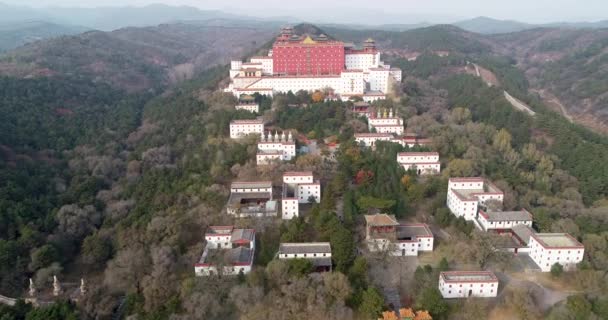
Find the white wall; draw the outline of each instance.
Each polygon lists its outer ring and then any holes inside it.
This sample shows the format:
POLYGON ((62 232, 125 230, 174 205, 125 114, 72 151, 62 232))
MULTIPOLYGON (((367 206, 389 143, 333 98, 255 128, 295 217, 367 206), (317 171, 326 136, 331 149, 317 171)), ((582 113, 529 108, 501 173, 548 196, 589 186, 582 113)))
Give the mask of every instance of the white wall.
MULTIPOLYGON (((251 271, 252 265, 245 265, 243 266, 225 266, 223 271, 223 275, 233 276, 234 275, 238 275, 243 270, 243 274, 247 274, 251 271)), ((217 270, 216 266, 210 265, 212 266, 195 266, 195 276, 209 276, 212 274, 217 275, 217 270)))
POLYGON ((283 182, 289 184, 311 183, 313 183, 313 179, 314 179, 312 174, 308 175, 284 175, 283 178, 283 182))
POLYGON ((489 221, 481 214, 479 214, 477 219, 484 231, 496 229, 510 229, 515 226, 522 224, 527 226, 532 227, 532 220, 516 220, 508 221, 510 220, 500 221, 489 221))
POLYGON ((235 139, 243 137, 248 134, 254 133, 260 135, 264 132, 264 124, 235 124, 231 123, 230 126, 230 138, 235 139))
POLYGON ((273 61, 271 57, 267 57, 263 58, 252 58, 251 61, 253 63, 261 63, 262 67, 263 74, 266 75, 272 75, 273 73, 273 61))
POLYGON ((299 207, 298 200, 296 199, 291 198, 289 199, 283 199, 281 200, 282 208, 282 219, 286 219, 287 220, 292 219, 299 216, 299 207))
POLYGON ((496 297, 498 290, 498 282, 488 282, 484 283, 468 282, 457 282, 459 283, 451 282, 445 282, 441 276, 438 284, 441 293, 444 298, 465 298, 469 297, 469 291, 472 297, 496 297))
POLYGON ((584 253, 584 248, 560 249, 556 249, 544 248, 534 237, 530 237, 530 244, 529 242, 530 251, 529 255, 538 266, 542 272, 550 272, 551 268, 555 263, 559 263, 566 269, 572 268, 576 264, 582 261, 584 253))
POLYGON ((245 110, 254 113, 258 113, 259 111, 259 105, 257 104, 239 104, 235 106, 236 111, 237 110, 245 110))
POLYGON ((279 161, 283 160, 283 156, 280 154, 263 154, 260 153, 256 154, 256 161, 257 165, 266 165, 271 163, 275 161, 279 161))
POLYGON ((359 143, 363 142, 365 146, 369 147, 373 147, 376 143, 378 141, 391 141, 393 138, 393 136, 389 134, 385 135, 373 136, 356 136, 355 139, 357 143, 359 143))
POLYGON ((321 191, 320 193, 321 188, 320 184, 316 183, 314 184, 308 184, 298 185, 297 191, 298 199, 299 203, 308 203, 308 200, 310 196, 311 196, 315 197, 315 201, 316 203, 320 203, 321 195, 321 191))
POLYGON ((465 201, 461 200, 450 188, 447 195, 447 205, 451 212, 458 217, 462 216, 466 220, 471 221, 476 218, 478 207, 478 201, 465 201))

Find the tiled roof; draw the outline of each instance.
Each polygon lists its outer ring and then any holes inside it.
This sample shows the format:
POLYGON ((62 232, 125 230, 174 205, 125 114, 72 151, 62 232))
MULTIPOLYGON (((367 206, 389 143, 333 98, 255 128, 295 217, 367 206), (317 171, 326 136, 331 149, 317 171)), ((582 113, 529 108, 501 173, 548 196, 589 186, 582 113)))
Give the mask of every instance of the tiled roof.
POLYGON ((374 215, 365 215, 365 220, 367 225, 372 226, 398 226, 399 224, 394 215, 382 214, 376 214, 374 215))

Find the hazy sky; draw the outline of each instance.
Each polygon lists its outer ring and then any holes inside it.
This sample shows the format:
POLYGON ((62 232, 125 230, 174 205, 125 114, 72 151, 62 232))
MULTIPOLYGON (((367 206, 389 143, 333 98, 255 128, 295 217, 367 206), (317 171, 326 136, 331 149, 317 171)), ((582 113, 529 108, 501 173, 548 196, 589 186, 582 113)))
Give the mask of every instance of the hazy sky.
POLYGON ((84 0, 0 0, 5 3, 40 7, 49 6, 103 6, 132 5, 139 6, 154 3, 163 3, 173 5, 189 5, 204 9, 217 9, 234 13, 268 17, 277 16, 291 16, 312 21, 334 19, 338 22, 365 22, 361 12, 364 10, 373 14, 376 21, 381 15, 385 15, 392 24, 397 16, 403 16, 403 23, 414 23, 421 19, 444 20, 432 22, 447 22, 452 19, 467 18, 483 15, 501 19, 510 19, 528 22, 578 21, 608 19, 608 0, 347 0, 242 0, 84 0))

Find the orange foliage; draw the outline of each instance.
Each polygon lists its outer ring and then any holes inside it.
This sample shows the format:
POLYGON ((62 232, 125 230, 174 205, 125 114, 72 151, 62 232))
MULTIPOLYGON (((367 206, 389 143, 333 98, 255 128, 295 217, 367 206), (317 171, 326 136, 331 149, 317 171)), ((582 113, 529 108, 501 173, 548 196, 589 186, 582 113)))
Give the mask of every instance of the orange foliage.
POLYGON ((315 91, 312 95, 312 99, 313 103, 316 103, 324 101, 325 97, 323 93, 324 92, 319 91, 315 91))

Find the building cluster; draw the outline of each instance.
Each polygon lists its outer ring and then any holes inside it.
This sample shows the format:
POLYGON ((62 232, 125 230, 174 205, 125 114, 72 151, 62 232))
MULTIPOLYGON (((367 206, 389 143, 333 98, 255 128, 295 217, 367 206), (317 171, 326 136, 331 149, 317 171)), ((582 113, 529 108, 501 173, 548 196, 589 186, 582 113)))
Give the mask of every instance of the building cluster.
POLYGON ((296 156, 296 144, 290 131, 287 135, 284 130, 280 135, 278 132, 272 133, 262 133, 260 141, 258 143, 257 148, 256 161, 258 165, 263 165, 278 161, 288 161, 292 159, 296 156))
POLYGON ((244 95, 239 98, 239 102, 238 103, 235 107, 236 110, 243 110, 248 111, 252 113, 259 113, 259 105, 255 100, 253 96, 249 95, 244 95))
POLYGON ((371 38, 365 41, 362 48, 355 48, 353 45, 331 39, 324 35, 315 36, 294 34, 293 28, 288 27, 283 29, 266 56, 260 56, 252 57, 249 62, 232 61, 230 72, 231 84, 224 90, 238 97, 244 94, 250 94, 257 93, 271 96, 276 92, 282 93, 304 91, 328 90, 343 99, 349 99, 353 97, 360 97, 366 101, 373 101, 385 98, 391 87, 392 83, 401 81, 402 73, 399 68, 392 68, 381 60, 381 52, 375 47, 375 43, 371 38))
POLYGON ((277 201, 273 199, 273 186, 271 181, 251 181, 247 182, 232 182, 230 190, 230 194, 226 208, 227 214, 237 217, 262 217, 275 216, 278 214, 277 201))
POLYGON ((448 183, 447 206, 454 215, 473 222, 478 229, 487 232, 491 232, 505 236, 506 242, 501 244, 498 249, 516 253, 527 253, 542 272, 549 272, 556 262, 568 270, 583 260, 584 246, 571 235, 564 233, 537 233, 532 229, 533 215, 525 209, 517 211, 503 211, 502 206, 504 194, 498 187, 482 178, 451 178, 448 183))
POLYGON ((208 228, 205 234, 206 245, 202 255, 194 269, 197 276, 223 275, 236 275, 240 273, 245 274, 250 272, 253 264, 255 249, 255 231, 252 229, 239 229, 232 226, 213 226, 208 228))
POLYGON ((282 219, 292 219, 299 216, 299 205, 309 203, 319 203, 321 199, 321 186, 318 180, 315 181, 312 172, 285 172, 283 176, 283 188, 281 204, 282 214, 282 219))
POLYGON ((434 237, 429 227, 425 224, 418 223, 400 224, 393 215, 383 214, 365 215, 366 229, 366 240, 369 251, 374 252, 386 252, 393 256, 417 256, 419 252, 432 251, 433 247, 434 237))

